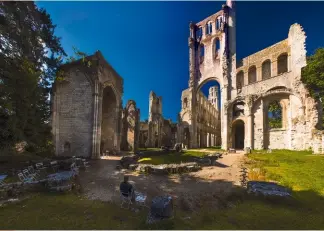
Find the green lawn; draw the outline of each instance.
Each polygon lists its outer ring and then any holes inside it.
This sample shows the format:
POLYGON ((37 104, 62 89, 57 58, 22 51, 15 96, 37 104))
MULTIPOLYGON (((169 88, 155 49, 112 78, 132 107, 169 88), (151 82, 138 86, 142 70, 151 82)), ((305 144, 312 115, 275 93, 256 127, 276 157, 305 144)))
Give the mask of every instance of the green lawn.
MULTIPOLYGON (((147 211, 136 213, 126 210, 120 209, 118 205, 96 201, 90 201, 74 194, 38 194, 18 204, 5 206, 0 209, 0 220, 2 229, 324 229, 324 200, 323 196, 324 180, 324 156, 318 156, 312 155, 308 152, 297 152, 281 150, 268 154, 258 154, 254 153, 249 155, 249 164, 251 168, 261 168, 267 180, 274 180, 293 189, 294 200, 269 200, 248 196, 240 192, 225 201, 231 201, 232 207, 211 208, 207 205, 197 209, 193 214, 177 209, 173 220, 150 226, 145 225, 147 211)), ((197 153, 191 153, 193 155, 202 155, 197 153)), ((190 151, 184 155, 190 155, 190 151)))
POLYGON ((265 172, 265 178, 271 180, 278 182, 283 185, 291 188, 294 192, 294 196, 308 202, 312 202, 314 198, 314 205, 316 205, 318 197, 324 196, 324 155, 314 155, 307 151, 303 151, 299 152, 295 151, 277 150, 272 153, 267 154, 263 151, 262 154, 257 153, 253 153, 248 156, 251 160, 250 166, 254 168, 260 168, 262 172, 265 172), (311 193, 318 195, 317 197, 309 197, 305 195, 311 193))
POLYGON ((207 154, 212 153, 216 151, 223 152, 219 149, 208 149, 208 151, 204 151, 199 149, 191 149, 193 150, 188 150, 184 151, 181 153, 173 152, 160 155, 155 155, 152 152, 152 156, 143 158, 139 160, 140 163, 147 164, 152 164, 156 165, 163 164, 168 164, 186 162, 191 162, 194 157, 201 157, 207 154))

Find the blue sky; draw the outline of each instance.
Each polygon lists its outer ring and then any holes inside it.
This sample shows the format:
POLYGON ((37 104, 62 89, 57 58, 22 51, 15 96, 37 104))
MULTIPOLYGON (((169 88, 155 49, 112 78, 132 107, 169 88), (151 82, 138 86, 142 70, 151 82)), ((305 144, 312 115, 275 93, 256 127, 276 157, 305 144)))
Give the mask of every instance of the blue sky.
MULTIPOLYGON (((181 92, 188 87, 189 70, 188 63, 189 59, 188 50, 189 21, 197 22, 220 10, 225 1, 205 2, 72 2, 53 2, 43 1, 36 4, 46 9, 57 26, 55 33, 62 38, 62 45, 68 54, 72 55, 72 46, 75 46, 82 51, 92 55, 97 49, 101 51, 106 59, 124 79, 124 91, 123 100, 124 106, 128 99, 134 99, 141 111, 141 120, 148 118, 148 101, 149 93, 152 89, 157 95, 162 96, 164 117, 176 121, 181 105, 181 92)), ((324 2, 254 2, 236 2, 237 10, 237 55, 238 59, 242 58, 284 39, 288 36, 289 26, 294 23, 300 23, 305 29, 307 36, 307 48, 308 54, 313 53, 316 48, 324 46, 324 32, 323 28, 324 22, 324 2)))

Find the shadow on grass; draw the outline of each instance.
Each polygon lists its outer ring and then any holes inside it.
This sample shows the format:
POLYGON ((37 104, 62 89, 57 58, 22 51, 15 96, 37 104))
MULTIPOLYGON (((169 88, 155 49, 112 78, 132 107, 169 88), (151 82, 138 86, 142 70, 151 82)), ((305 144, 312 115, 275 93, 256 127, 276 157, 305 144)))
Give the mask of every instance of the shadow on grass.
MULTIPOLYGON (((324 206, 324 198, 315 191, 295 191, 291 199, 257 197, 246 194, 245 189, 229 181, 219 180, 213 180, 192 176, 188 174, 181 174, 175 180, 174 176, 136 175, 131 175, 130 179, 137 190, 148 194, 148 206, 153 197, 160 195, 172 195, 174 199, 175 214, 173 219, 150 225, 145 223, 148 210, 141 210, 138 214, 128 210, 120 209, 119 200, 113 200, 113 203, 86 199, 82 196, 71 194, 54 194, 40 193, 29 199, 18 204, 4 207, 0 210, 0 218, 3 229, 202 229, 324 229, 324 220, 322 213, 324 206)), ((100 200, 109 190, 117 189, 117 197, 119 185, 125 173, 114 169, 118 161, 114 160, 99 160, 92 161, 90 170, 81 173, 82 183, 86 186, 96 188, 100 200)))

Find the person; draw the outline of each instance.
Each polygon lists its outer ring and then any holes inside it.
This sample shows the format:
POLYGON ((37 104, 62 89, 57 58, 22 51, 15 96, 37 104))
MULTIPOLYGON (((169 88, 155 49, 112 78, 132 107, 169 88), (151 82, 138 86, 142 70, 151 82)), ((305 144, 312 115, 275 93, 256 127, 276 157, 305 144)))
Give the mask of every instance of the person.
POLYGON ((128 182, 129 178, 129 177, 125 175, 124 177, 124 181, 122 183, 121 181, 120 187, 120 191, 123 196, 127 197, 131 196, 132 203, 133 201, 134 203, 135 199, 134 187, 128 182))

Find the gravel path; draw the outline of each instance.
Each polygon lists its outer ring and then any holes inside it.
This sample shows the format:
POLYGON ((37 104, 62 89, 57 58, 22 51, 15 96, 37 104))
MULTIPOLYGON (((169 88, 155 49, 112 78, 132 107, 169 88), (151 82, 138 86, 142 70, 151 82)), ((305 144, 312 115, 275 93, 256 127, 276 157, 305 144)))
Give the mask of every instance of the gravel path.
POLYGON ((223 155, 223 158, 218 160, 217 166, 205 167, 200 171, 186 174, 163 176, 140 174, 126 170, 117 170, 116 167, 119 161, 120 157, 110 157, 92 162, 90 168, 85 172, 81 172, 80 179, 86 196, 90 199, 106 201, 119 201, 119 185, 123 178, 124 174, 130 175, 130 183, 132 183, 137 191, 146 193, 149 201, 156 195, 171 194, 175 198, 184 197, 200 197, 205 194, 208 195, 214 194, 223 195, 235 189, 240 183, 240 172, 244 154, 240 153, 232 154, 223 155))

